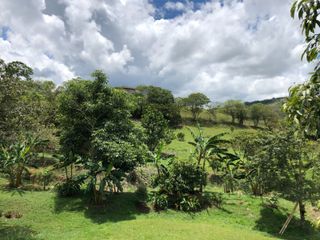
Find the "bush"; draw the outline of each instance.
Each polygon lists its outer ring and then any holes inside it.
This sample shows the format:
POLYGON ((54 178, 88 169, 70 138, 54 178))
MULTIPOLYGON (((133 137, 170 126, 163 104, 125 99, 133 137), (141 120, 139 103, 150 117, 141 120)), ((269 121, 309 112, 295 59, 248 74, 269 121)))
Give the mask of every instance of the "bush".
POLYGON ((133 185, 138 185, 142 184, 146 186, 151 186, 153 181, 154 176, 157 174, 157 171, 155 167, 153 166, 140 166, 142 167, 138 167, 134 170, 129 173, 126 178, 127 182, 133 185))
MULTIPOLYGON (((206 179, 206 173, 194 163, 182 162, 174 162, 165 174, 161 174, 156 180, 156 182, 159 187, 159 191, 167 193, 169 195, 179 195, 190 194, 192 195, 199 192, 203 179, 206 179)), ((204 185, 207 183, 205 181, 204 185)))
POLYGON ((179 132, 177 135, 177 139, 182 142, 185 141, 185 134, 183 132, 179 132))
POLYGON ((272 192, 271 192, 269 196, 266 199, 266 205, 271 208, 278 209, 278 204, 279 194, 272 192))
POLYGON ((159 211, 162 210, 166 210, 169 206, 168 199, 167 195, 163 194, 155 193, 153 196, 152 200, 153 204, 155 210, 159 211))
POLYGON ((47 169, 45 169, 37 173, 36 179, 38 179, 41 184, 42 182, 43 190, 46 190, 46 186, 48 186, 48 185, 53 179, 53 172, 47 169))
POLYGON ((66 181, 57 185, 56 188, 56 190, 59 196, 64 197, 70 197, 75 196, 79 194, 80 194, 81 190, 81 184, 79 181, 71 179, 70 179, 66 181))
POLYGON ((188 196, 182 197, 180 204, 180 210, 184 211, 189 212, 199 211, 201 208, 201 204, 198 196, 194 195, 189 195, 191 196, 186 195, 188 196))
POLYGON ((176 162, 171 165, 169 169, 167 169, 160 174, 155 180, 155 184, 159 189, 153 200, 156 209, 160 210, 164 208, 172 208, 184 211, 198 211, 202 207, 201 202, 201 198, 202 194, 200 191, 200 187, 204 179, 206 179, 206 173, 200 168, 196 164, 188 162, 176 162))

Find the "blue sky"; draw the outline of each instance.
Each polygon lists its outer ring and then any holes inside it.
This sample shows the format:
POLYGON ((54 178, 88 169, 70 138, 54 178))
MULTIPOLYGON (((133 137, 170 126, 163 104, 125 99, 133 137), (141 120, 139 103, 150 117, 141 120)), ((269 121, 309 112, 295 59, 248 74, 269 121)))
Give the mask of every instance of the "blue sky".
POLYGON ((10 29, 10 28, 6 26, 2 26, 0 30, 0 36, 3 40, 7 40, 8 38, 8 33, 10 29))
MULTIPOLYGON (((168 2, 173 3, 181 3, 185 5, 189 5, 188 4, 192 5, 192 10, 194 11, 198 10, 201 6, 203 4, 207 2, 212 2, 209 0, 193 0, 195 1, 187 0, 174 0, 170 1, 166 0, 149 0, 150 3, 153 4, 158 11, 155 17, 158 19, 162 18, 167 19, 171 19, 181 15, 185 12, 184 11, 180 9, 169 9, 165 7, 168 2)), ((224 4, 224 0, 214 0, 220 2, 221 6, 225 5, 224 4)))

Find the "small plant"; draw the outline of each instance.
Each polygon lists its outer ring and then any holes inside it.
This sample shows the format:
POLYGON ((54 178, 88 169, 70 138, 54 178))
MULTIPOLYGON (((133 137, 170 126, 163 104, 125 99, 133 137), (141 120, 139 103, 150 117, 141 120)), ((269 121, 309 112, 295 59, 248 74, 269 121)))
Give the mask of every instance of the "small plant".
POLYGON ((266 203, 268 207, 276 209, 278 209, 278 201, 279 195, 275 193, 271 193, 270 196, 267 197, 266 202, 268 203, 266 203))
POLYGON ((43 186, 43 190, 46 190, 46 188, 51 181, 52 181, 53 177, 53 172, 47 169, 44 169, 44 170, 37 174, 39 179, 43 186))
POLYGON ((71 179, 70 179, 66 181, 62 183, 61 183, 56 186, 56 190, 59 196, 64 197, 69 197, 77 195, 81 192, 81 184, 79 181, 71 179))
POLYGON ((185 140, 185 134, 183 132, 179 132, 177 135, 177 139, 182 142, 186 141, 185 140))
POLYGON ((167 195, 163 194, 155 193, 153 196, 152 200, 153 204, 155 210, 159 211, 161 210, 165 210, 169 207, 167 195))
POLYGON ((190 196, 183 197, 180 203, 180 210, 188 212, 192 212, 199 211, 201 209, 201 205, 199 199, 199 197, 194 195, 193 197, 192 195, 190 196))

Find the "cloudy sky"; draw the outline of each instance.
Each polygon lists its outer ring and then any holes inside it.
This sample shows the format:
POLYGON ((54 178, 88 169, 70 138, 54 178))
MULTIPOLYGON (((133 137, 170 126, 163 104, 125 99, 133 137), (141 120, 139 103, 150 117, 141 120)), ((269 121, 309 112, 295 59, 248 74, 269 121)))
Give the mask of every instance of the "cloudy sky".
POLYGON ((34 68, 34 78, 54 80, 58 84, 77 76, 88 78, 93 70, 102 68, 108 75, 113 86, 134 86, 144 84, 161 86, 169 89, 177 96, 184 96, 192 92, 203 92, 216 102, 231 99, 253 100, 287 95, 287 88, 294 83, 305 80, 312 67, 299 59, 304 47, 298 22, 290 18, 289 11, 292 0, 201 0, 195 1, 183 0, 175 1, 153 0, 0 0, 0 58, 9 61, 17 60, 22 61, 34 68))

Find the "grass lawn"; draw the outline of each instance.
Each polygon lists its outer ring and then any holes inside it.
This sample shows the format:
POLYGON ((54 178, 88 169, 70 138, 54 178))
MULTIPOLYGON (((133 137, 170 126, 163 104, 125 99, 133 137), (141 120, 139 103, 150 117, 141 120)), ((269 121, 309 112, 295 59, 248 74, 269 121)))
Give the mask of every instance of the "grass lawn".
POLYGON ((4 188, 5 180, 1 179, 0 200, 0 211, 19 211, 24 215, 19 219, 12 219, 0 218, 0 239, 42 239, 46 240, 55 239, 78 239, 173 239, 208 239, 237 240, 278 239, 307 240, 320 239, 320 232, 314 232, 308 225, 303 230, 299 228, 296 219, 291 223, 283 238, 276 235, 286 218, 286 213, 293 207, 290 202, 282 200, 280 210, 275 210, 261 206, 261 199, 243 195, 225 195, 226 201, 222 209, 213 208, 199 213, 191 214, 179 212, 171 210, 158 213, 150 209, 141 210, 137 205, 138 198, 134 192, 127 192, 109 196, 104 207, 96 207, 88 204, 88 200, 81 198, 57 198, 54 192, 9 191, 4 188))
MULTIPOLYGON (((185 126, 181 129, 179 129, 175 130, 175 134, 181 132, 185 134, 185 139, 183 142, 178 140, 178 139, 173 140, 169 145, 165 147, 165 151, 176 154, 177 159, 180 159, 185 160, 189 158, 193 150, 192 146, 187 142, 192 141, 192 137, 189 129, 190 129, 196 133, 197 133, 197 128, 193 126, 185 126)), ((229 139, 244 132, 252 132, 257 131, 251 128, 242 128, 223 125, 217 125, 213 127, 200 127, 204 130, 204 135, 209 137, 220 133, 227 133, 225 136, 226 139, 229 139)))

